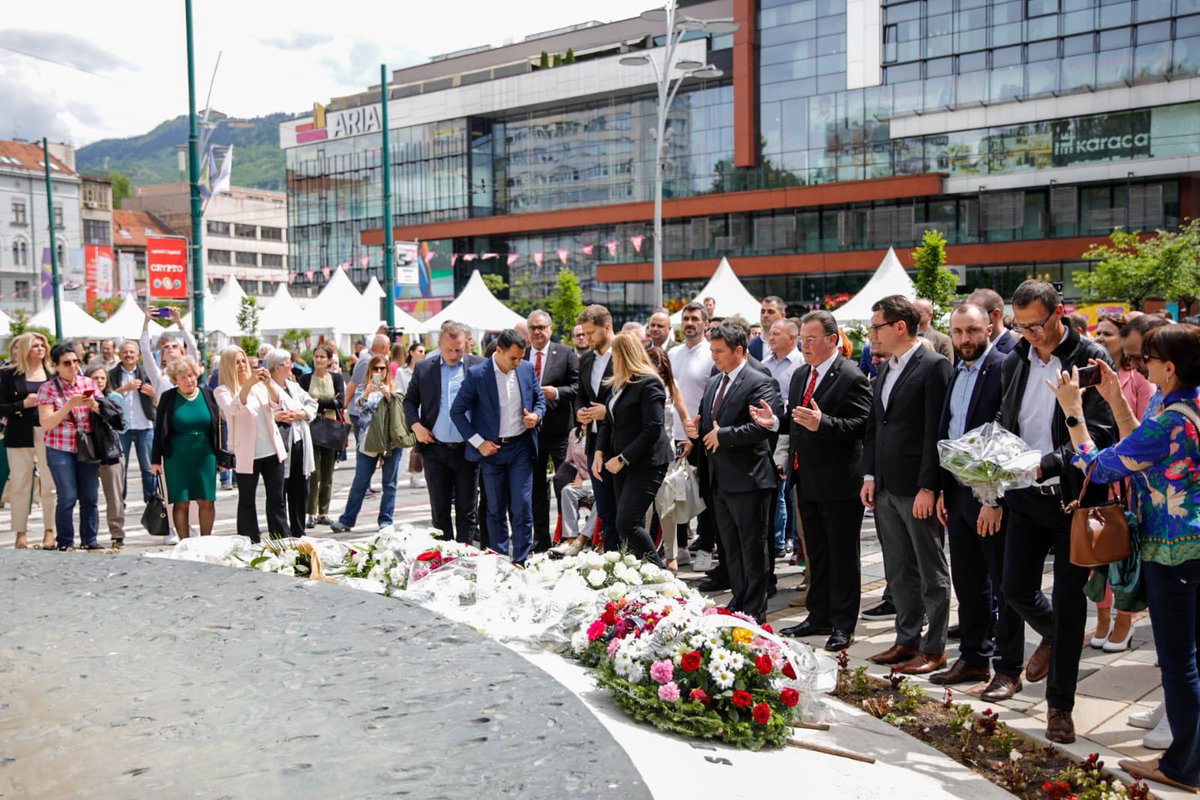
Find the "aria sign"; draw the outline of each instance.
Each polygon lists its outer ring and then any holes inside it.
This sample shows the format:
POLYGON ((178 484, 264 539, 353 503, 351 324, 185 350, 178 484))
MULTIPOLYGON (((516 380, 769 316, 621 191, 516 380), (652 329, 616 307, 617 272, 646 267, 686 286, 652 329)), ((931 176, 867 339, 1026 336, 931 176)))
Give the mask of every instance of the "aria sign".
POLYGON ((1150 114, 1148 110, 1108 115, 1101 115, 1057 121, 1053 125, 1052 157, 1054 166, 1065 166, 1079 163, 1150 157, 1150 114))
POLYGON ((381 108, 378 104, 332 112, 327 112, 325 105, 315 103, 312 122, 298 125, 296 129, 296 143, 303 143, 379 132, 382 128, 382 117, 381 108))

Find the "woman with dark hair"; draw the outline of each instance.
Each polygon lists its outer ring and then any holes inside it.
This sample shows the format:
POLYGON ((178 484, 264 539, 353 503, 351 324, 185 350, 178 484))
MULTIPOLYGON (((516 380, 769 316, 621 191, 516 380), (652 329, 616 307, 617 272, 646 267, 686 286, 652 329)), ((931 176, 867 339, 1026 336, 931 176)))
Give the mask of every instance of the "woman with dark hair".
MULTIPOLYGON (((125 510, 125 463, 123 458, 112 464, 104 463, 99 466, 99 477, 106 504, 106 520, 113 551, 122 549, 124 542, 125 510)), ((90 363, 88 376, 95 383, 100 394, 121 408, 123 422, 125 417, 125 401, 123 396, 108 386, 108 370, 102 362, 90 363)))
POLYGON ((389 453, 366 453, 363 449, 372 420, 381 403, 390 402, 394 389, 391 382, 388 356, 373 355, 367 365, 363 387, 352 402, 358 412, 355 423, 355 439, 358 444, 354 477, 344 511, 331 526, 335 533, 349 532, 355 524, 377 466, 382 459, 382 492, 377 520, 381 531, 391 531, 394 508, 398 469, 404 450, 395 447, 389 453))
MULTIPOLYGON (((681 428, 688 418, 687 411, 674 378, 670 360, 666 351, 656 346, 652 346, 646 351, 650 362, 657 371, 666 390, 664 421, 668 442, 672 440, 676 430, 681 428)), ((678 550, 680 546, 680 536, 684 538, 683 545, 686 546, 687 519, 680 522, 674 519, 660 520, 662 527, 662 544, 666 568, 674 573, 678 571, 678 550)), ((690 442, 682 442, 683 448, 682 457, 686 458, 691 446, 690 442)))
POLYGON ((58 493, 55 517, 58 550, 65 551, 75 544, 73 515, 76 504, 80 509, 80 540, 83 550, 104 550, 97 541, 98 515, 99 463, 79 460, 77 435, 92 433, 91 413, 97 411, 99 391, 92 380, 82 375, 80 359, 72 345, 59 343, 51 349, 51 358, 57 373, 55 377, 43 383, 38 392, 38 411, 45 442, 47 461, 58 493))
MULTIPOLYGON (((343 376, 331 370, 335 357, 333 349, 325 344, 320 344, 312 352, 312 372, 299 378, 299 386, 313 399, 317 401, 317 419, 341 422, 341 409, 344 405, 345 386, 343 376)), ((314 437, 313 448, 315 467, 309 478, 306 528, 312 528, 316 525, 332 525, 332 520, 328 517, 334 469, 340 450, 321 446, 314 437)))
POLYGON ((1139 424, 1121 390, 1117 374, 1105 364, 1094 360, 1102 377, 1097 389, 1111 407, 1122 438, 1115 445, 1097 451, 1084 422, 1082 394, 1075 371, 1061 374, 1054 388, 1076 451, 1075 465, 1089 471, 1092 482, 1107 483, 1131 478, 1141 542, 1142 573, 1162 678, 1163 700, 1173 740, 1160 759, 1148 762, 1121 760, 1118 765, 1136 778, 1153 780, 1195 792, 1200 786, 1200 676, 1197 645, 1200 618, 1200 457, 1200 328, 1189 325, 1170 325, 1147 331, 1141 345, 1149 379, 1162 394, 1161 410, 1139 424))
MULTIPOLYGON (((424 344, 419 339, 409 344, 405 361, 395 373, 394 381, 397 391, 402 394, 407 394, 408 390, 416 364, 425 357, 426 349, 424 344)), ((423 476, 423 460, 421 452, 415 447, 408 449, 408 462, 407 471, 409 475, 409 484, 411 488, 422 488, 426 485, 423 476)))
POLYGON ((12 363, 0 370, 0 414, 8 419, 4 439, 9 465, 9 498, 16 548, 27 548, 28 520, 34 494, 35 468, 38 468, 39 495, 43 513, 44 534, 41 548, 50 549, 55 548, 54 511, 57 501, 55 486, 48 466, 38 408, 38 391, 51 375, 48 341, 41 333, 27 332, 14 338, 10 346, 12 363))
POLYGON ((165 376, 175 385, 162 394, 156 416, 151 455, 151 470, 157 475, 166 473, 167 497, 176 532, 180 539, 188 538, 190 503, 197 503, 201 537, 210 535, 215 517, 216 478, 217 472, 216 455, 220 448, 221 438, 219 406, 213 391, 198 383, 201 370, 193 358, 185 356, 169 363, 165 369, 165 376))

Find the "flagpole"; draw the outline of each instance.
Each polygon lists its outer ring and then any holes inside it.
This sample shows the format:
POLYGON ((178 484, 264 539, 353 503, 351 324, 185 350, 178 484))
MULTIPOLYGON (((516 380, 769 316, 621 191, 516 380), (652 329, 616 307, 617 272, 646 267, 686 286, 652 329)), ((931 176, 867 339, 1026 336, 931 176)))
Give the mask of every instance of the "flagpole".
POLYGON ((383 193, 384 263, 384 275, 387 296, 385 306, 385 322, 390 329, 395 327, 395 276, 393 226, 392 222, 389 129, 388 116, 388 80, 386 64, 381 64, 380 70, 381 78, 382 131, 383 193))
POLYGON ((194 53, 193 38, 192 0, 185 0, 185 15, 189 116, 189 130, 188 147, 191 236, 192 278, 192 316, 194 336, 200 357, 200 366, 202 370, 206 368, 206 349, 203 300, 204 286, 204 275, 201 225, 203 212, 199 190, 200 171, 199 156, 199 143, 197 126, 194 53))

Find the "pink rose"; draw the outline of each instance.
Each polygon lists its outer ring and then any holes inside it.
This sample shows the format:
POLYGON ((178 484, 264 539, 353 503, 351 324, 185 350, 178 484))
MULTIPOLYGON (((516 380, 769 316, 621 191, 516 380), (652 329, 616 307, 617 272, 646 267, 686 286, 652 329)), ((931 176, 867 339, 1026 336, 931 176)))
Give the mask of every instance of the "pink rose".
POLYGON ((649 673, 651 678, 655 683, 662 684, 666 684, 672 680, 674 667, 671 661, 667 660, 660 660, 652 663, 649 673))
POLYGON ((665 702, 672 703, 677 702, 680 698, 680 692, 676 683, 672 681, 659 686, 657 691, 659 699, 665 702))
POLYGON ((595 641, 603 635, 606 629, 606 626, 603 621, 596 619, 588 627, 586 632, 589 641, 595 641))

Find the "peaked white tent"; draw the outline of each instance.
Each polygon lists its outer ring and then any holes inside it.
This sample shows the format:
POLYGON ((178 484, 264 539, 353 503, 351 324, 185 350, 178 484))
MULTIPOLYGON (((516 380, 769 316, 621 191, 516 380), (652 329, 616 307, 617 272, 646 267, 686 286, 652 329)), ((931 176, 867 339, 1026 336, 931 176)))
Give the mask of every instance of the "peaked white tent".
POLYGON ((229 276, 220 290, 215 297, 215 301, 219 304, 232 304, 235 308, 239 305, 241 300, 246 294, 235 277, 229 276))
MULTIPOLYGON (((107 336, 101 323, 89 315, 75 302, 62 300, 60 304, 62 323, 62 335, 66 338, 99 339, 107 336)), ((55 327, 54 309, 52 303, 47 305, 29 320, 28 327, 39 327, 54 331, 55 327)))
MULTIPOLYGON (((701 303, 704 297, 712 297, 715 301, 714 312, 716 316, 727 317, 737 315, 743 317, 749 322, 756 322, 759 318, 761 303, 744 286, 737 277, 727 259, 723 257, 709 281, 692 301, 701 303)), ((670 317, 672 325, 679 325, 682 320, 682 310, 670 317)))
MULTIPOLYGON (((219 304, 214 296, 206 290, 203 297, 204 319, 204 326, 206 335, 218 333, 228 337, 240 336, 243 332, 237 322, 237 317, 240 306, 240 298, 230 303, 228 297, 224 304, 219 304)), ((183 325, 194 332, 192 315, 190 312, 181 318, 183 325)))
POLYGON ((915 298, 915 287, 892 248, 889 248, 883 260, 865 286, 849 301, 832 312, 838 323, 861 322, 869 321, 872 315, 871 306, 883 297, 898 294, 911 299, 915 298))
POLYGON ((0 336, 8 336, 11 332, 11 317, 1 310, 0 311, 0 336))
POLYGON ((332 274, 328 282, 317 297, 309 304, 303 316, 302 326, 313 332, 330 332, 341 335, 364 334, 374 332, 379 324, 379 312, 377 299, 373 313, 366 314, 363 296, 354 286, 340 265, 332 274))
POLYGON ((386 293, 376 277, 372 275, 368 283, 362 292, 363 297, 376 300, 385 296, 386 293))
POLYGON ((136 340, 140 337, 145 317, 145 313, 132 293, 126 293, 120 306, 115 313, 102 323, 106 336, 115 339, 132 339, 136 340))
POLYGON ((488 290, 478 270, 473 270, 468 282, 456 299, 438 313, 424 323, 425 331, 436 332, 444 321, 453 321, 464 323, 474 330, 495 331, 511 328, 524 318, 505 306, 488 290))
POLYGON ((259 316, 259 328, 263 333, 282 332, 291 329, 301 329, 306 327, 304 311, 299 304, 289 293, 286 284, 280 283, 271 299, 266 304, 259 316))

